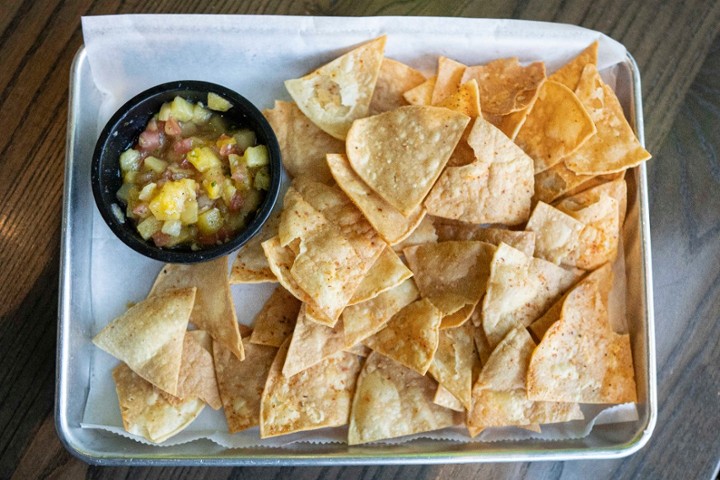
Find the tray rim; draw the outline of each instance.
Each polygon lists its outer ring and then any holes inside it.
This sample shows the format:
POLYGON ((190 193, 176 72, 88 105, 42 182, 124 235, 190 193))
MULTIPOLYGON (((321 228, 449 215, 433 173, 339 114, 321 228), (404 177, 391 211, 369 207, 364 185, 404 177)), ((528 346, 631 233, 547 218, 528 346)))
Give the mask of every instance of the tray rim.
MULTIPOLYGON (((177 466, 181 465, 208 466, 283 466, 330 465, 427 464, 534 461, 555 461, 621 458, 633 454, 648 443, 657 422, 657 385, 653 294, 647 172, 645 163, 637 167, 638 207, 641 268, 640 276, 644 283, 645 309, 645 344, 647 348, 647 418, 633 438, 626 442, 611 446, 546 450, 539 448, 513 451, 510 447, 505 452, 488 451, 438 452, 417 454, 403 453, 383 457, 371 454, 325 453, 315 454, 297 453, 277 448, 269 448, 269 453, 245 455, 242 448, 224 450, 235 454, 210 456, 196 455, 166 455, 160 450, 146 455, 130 457, 110 453, 97 454, 88 449, 73 433, 66 414, 69 400, 67 388, 69 325, 72 309, 73 294, 71 286, 73 253, 70 247, 72 232, 70 217, 75 208, 69 200, 74 189, 73 166, 75 155, 75 126, 79 97, 76 87, 81 70, 87 59, 86 47, 81 44, 72 62, 69 77, 69 105, 67 123, 65 177, 61 237, 56 364, 55 409, 54 413, 56 430, 63 446, 74 456, 87 463, 105 466, 177 466)), ((626 61, 631 74, 633 98, 632 112, 636 133, 641 144, 645 146, 640 73, 635 60, 628 51, 626 61)))

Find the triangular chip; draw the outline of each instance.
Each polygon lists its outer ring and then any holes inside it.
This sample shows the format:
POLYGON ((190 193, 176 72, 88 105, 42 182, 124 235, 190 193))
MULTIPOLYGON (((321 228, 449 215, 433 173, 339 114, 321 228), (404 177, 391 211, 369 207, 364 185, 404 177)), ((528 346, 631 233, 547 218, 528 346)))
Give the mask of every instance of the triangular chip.
POLYGON ((480 306, 478 306, 471 317, 472 323, 474 327, 473 331, 476 350, 483 366, 486 364, 493 350, 488 341, 481 324, 480 306))
POLYGON ((404 307, 417 299, 419 294, 413 279, 408 279, 397 286, 378 295, 370 300, 347 307, 343 312, 341 318, 344 330, 346 348, 351 347, 382 329, 393 316, 404 307))
POLYGON ((450 409, 457 412, 465 412, 465 408, 461 402, 448 390, 439 384, 436 391, 435 395, 433 399, 433 403, 442 407, 450 409))
POLYGON ((229 279, 229 284, 276 282, 278 281, 275 275, 271 270, 261 245, 263 242, 277 235, 278 228, 280 220, 280 210, 273 212, 268 220, 263 226, 260 232, 251 239, 242 247, 238 251, 235 259, 231 268, 229 279))
POLYGON ((425 106, 407 106, 388 112, 355 121, 347 136, 347 153, 350 164, 365 183, 404 215, 409 215, 420 205, 445 166, 469 121, 469 117, 445 108, 425 106))
POLYGON ((473 79, 459 86, 456 91, 438 103, 437 106, 448 108, 454 111, 459 112, 471 117, 478 117, 481 113, 481 109, 478 86, 477 82, 473 79))
POLYGON ((615 179, 608 176, 578 175, 567 167, 564 162, 560 162, 552 167, 540 173, 535 176, 535 193, 534 200, 547 203, 551 203, 565 195, 574 189, 587 185, 586 189, 591 186, 594 179, 601 183, 605 181, 615 179))
POLYGON ((348 437, 348 444, 353 445, 435 430, 451 426, 455 423, 455 412, 432 403, 438 384, 430 378, 419 374, 378 353, 373 353, 367 359, 358 380, 357 387, 353 400, 348 437))
POLYGON ((408 269, 392 248, 386 247, 366 275, 355 291, 349 305, 353 305, 364 302, 376 297, 383 292, 393 288, 399 285, 412 276, 412 272, 408 269))
POLYGON ((450 328, 461 325, 470 315, 484 293, 490 271, 490 262, 496 247, 484 242, 471 241, 463 242, 452 241, 433 244, 428 244, 405 248, 404 254, 414 275, 414 279, 423 297, 428 298, 447 318, 462 310, 470 309, 465 317, 456 321, 443 320, 442 328, 450 328))
POLYGON ((596 133, 596 128, 589 114, 580 101, 571 90, 561 84, 551 81, 545 81, 541 87, 532 109, 514 141, 534 160, 534 169, 536 174, 548 169, 581 147, 590 137, 596 133))
POLYGON ((270 346, 279 348, 285 340, 292 335, 300 308, 301 302, 296 298, 282 286, 278 286, 273 292, 266 302, 261 310, 256 316, 254 320, 254 328, 249 341, 254 344, 270 346))
POLYGON ((363 343, 375 351, 384 355, 424 375, 432 362, 439 340, 439 329, 442 316, 441 312, 427 299, 421 299, 406 306, 392 317, 385 327, 374 335, 366 339, 363 343))
POLYGON ((548 79, 563 84, 574 91, 577 87, 584 69, 586 65, 591 64, 597 67, 598 45, 598 41, 595 41, 575 57, 552 74, 548 79))
POLYGON ((593 204, 599 202, 603 196, 608 196, 612 198, 617 202, 618 210, 619 225, 622 226, 626 215, 627 205, 627 185, 623 177, 613 181, 604 183, 585 190, 577 194, 569 196, 558 202, 554 206, 560 210, 571 215, 575 212, 581 211, 593 204))
POLYGON ((212 340, 207 332, 200 330, 188 331, 184 337, 182 359, 176 396, 163 393, 167 401, 176 406, 191 398, 198 398, 216 410, 222 406, 215 374, 212 351, 212 340))
POLYGON ((289 378, 282 375, 281 371, 287 351, 287 344, 280 348, 270 369, 261 400, 260 421, 260 437, 264 438, 327 427, 341 426, 347 424, 358 374, 361 366, 359 357, 350 353, 340 352, 324 360, 320 363, 289 378))
POLYGON ((337 139, 344 139, 353 120, 367 116, 373 93, 383 58, 386 36, 382 36, 358 47, 303 77, 286 81, 285 86, 301 111, 319 127, 337 139))
POLYGON ((503 243, 497 249, 491 263, 491 270, 482 310, 484 331, 491 346, 496 345, 511 330, 519 326, 527 326, 537 319, 579 279, 577 274, 547 261, 529 256, 503 243))
POLYGON ((94 344, 127 364, 136 373, 156 387, 172 395, 176 394, 182 357, 183 341, 190 316, 196 296, 195 287, 169 290, 150 297, 134 305, 123 314, 115 319, 93 338, 94 344))
POLYGON ((652 156, 643 148, 626 119, 619 101, 611 88, 603 82, 594 65, 587 65, 584 70, 576 91, 577 96, 588 111, 597 128, 597 134, 591 138, 577 150, 563 160, 568 168, 578 174, 588 174, 593 175, 615 173, 638 165, 652 156))
POLYGON ((425 216, 418 226, 404 239, 400 242, 392 246, 395 252, 401 252, 406 248, 418 245, 430 243, 436 243, 438 239, 432 220, 427 216, 425 216))
POLYGON ((306 306, 300 308, 294 331, 291 338, 282 372, 285 377, 290 377, 316 364, 340 351, 344 350, 345 346, 342 322, 338 322, 334 327, 319 324, 308 319, 305 312, 306 306))
POLYGON ((222 343, 234 353, 241 361, 244 357, 234 303, 229 289, 227 269, 228 262, 227 257, 220 257, 210 261, 194 264, 167 264, 159 273, 149 295, 157 294, 171 289, 191 287, 197 287, 197 292, 190 320, 198 328, 206 331, 216 340, 222 343))
POLYGON ((424 204, 430 214, 476 224, 493 223, 513 225, 525 222, 529 216, 532 196, 534 191, 533 160, 499 130, 478 116, 468 138, 468 142, 473 148, 477 159, 468 165, 447 167, 425 200, 424 204))
POLYGON ((375 192, 353 171, 345 155, 327 155, 327 161, 333 176, 338 185, 361 211, 383 239, 392 245, 398 243, 409 235, 419 224, 425 216, 425 210, 420 206, 416 207, 408 216, 404 215, 375 192))
POLYGON ((449 97, 458 90, 462 82, 463 74, 467 66, 461 63, 443 56, 438 57, 438 65, 436 78, 432 94, 431 101, 431 105, 438 105, 444 100, 449 97))
POLYGON ((521 110, 530 103, 538 87, 545 78, 545 65, 541 62, 535 62, 525 66, 520 65, 517 58, 506 58, 496 60, 484 65, 467 67, 462 78, 463 83, 475 78, 479 86, 481 102, 483 111, 493 114, 502 115, 521 110))
POLYGON ((457 328, 445 329, 440 332, 439 345, 429 369, 429 373, 456 398, 460 401, 462 406, 469 410, 471 402, 471 394, 473 379, 473 371, 480 369, 480 361, 475 349, 473 332, 475 328, 471 322, 467 322, 462 326, 457 328))
POLYGON ((417 86, 406 91, 403 95, 404 99, 411 105, 423 106, 432 104, 432 94, 435 87, 437 76, 432 76, 417 86))
POLYGON ((115 382, 124 429, 129 433, 140 436, 152 442, 160 443, 185 429, 202 411, 205 404, 199 398, 191 398, 174 405, 168 402, 158 389, 131 370, 126 364, 122 363, 113 370, 113 378, 115 382))
POLYGON ((383 58, 372 99, 370 106, 370 114, 372 115, 395 109, 408 104, 403 94, 423 83, 426 79, 422 73, 398 61, 387 58, 383 58))
POLYGON ((516 231, 498 228, 490 228, 480 225, 464 223, 436 217, 432 219, 437 233, 438 241, 443 241, 456 240, 460 241, 475 240, 486 242, 497 246, 501 243, 505 243, 512 247, 521 251, 529 256, 533 256, 535 241, 535 233, 526 231, 516 231))
POLYGON ((537 400, 591 403, 621 403, 637 401, 636 388, 629 335, 615 333, 609 325, 606 286, 602 286, 602 276, 590 276, 568 294, 563 303, 559 320, 551 325, 532 355, 527 375, 528 397, 537 400))
POLYGON ((331 182, 332 178, 325 162, 325 155, 329 153, 341 153, 345 151, 344 142, 328 134, 319 128, 308 118, 302 112, 294 102, 275 101, 274 109, 262 111, 276 134, 281 151, 283 164, 288 173, 293 177, 304 175, 308 176, 319 182, 327 183, 331 182))

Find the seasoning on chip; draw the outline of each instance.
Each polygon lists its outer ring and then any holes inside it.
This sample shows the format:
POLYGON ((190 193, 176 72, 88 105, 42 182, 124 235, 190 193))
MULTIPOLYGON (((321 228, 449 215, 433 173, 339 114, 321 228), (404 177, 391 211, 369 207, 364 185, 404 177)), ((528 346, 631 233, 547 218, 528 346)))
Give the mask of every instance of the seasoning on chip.
POLYGON ((120 316, 115 319, 93 338, 94 344, 127 364, 132 370, 151 384, 172 395, 176 395, 182 358, 183 340, 196 296, 196 288, 192 287, 165 291, 149 297, 133 306, 120 316))
POLYGON ((364 118, 368 114, 371 100, 383 58, 386 36, 382 36, 358 47, 303 77, 286 81, 285 86, 301 111, 319 127, 337 139, 344 139, 354 119, 364 118))
POLYGON ((436 243, 438 239, 433 223, 428 216, 425 216, 418 226, 403 240, 393 246, 393 250, 397 252, 402 252, 405 248, 428 243, 436 243))
POLYGON ((402 94, 425 82, 425 77, 422 73, 407 65, 398 61, 387 58, 383 58, 370 106, 370 114, 372 115, 395 109, 409 104, 402 94))
POLYGON ((437 78, 437 76, 432 76, 422 83, 411 89, 406 91, 403 95, 404 99, 411 105, 423 106, 424 105, 432 105, 432 96, 437 78))
POLYGON ((320 324, 308 319, 306 315, 306 307, 302 306, 300 310, 288 348, 285 362, 282 369, 282 374, 286 377, 290 377, 345 349, 342 322, 338 322, 334 327, 320 324))
POLYGON ((461 402, 449 391, 439 384, 436 391, 433 399, 433 403, 442 407, 458 412, 465 413, 465 408, 461 402))
POLYGON ((426 106, 407 106, 388 112, 355 121, 347 135, 347 154, 349 162, 355 171, 375 192, 405 215, 410 215, 422 202, 445 166, 469 121, 469 117, 445 108, 426 106))
POLYGON ((355 291, 349 305, 355 305, 369 300, 376 297, 380 294, 399 285, 404 281, 411 277, 412 273, 405 265, 395 252, 391 248, 386 247, 366 275, 355 291))
POLYGON ((235 259, 232 265, 229 280, 230 284, 275 282, 279 281, 271 270, 262 248, 261 243, 276 235, 280 219, 279 212, 274 212, 263 226, 260 232, 252 238, 242 247, 238 251, 235 259))
POLYGON ((471 405, 471 394, 473 379, 473 371, 478 371, 480 367, 480 360, 475 349, 473 332, 475 327, 470 321, 459 327, 440 330, 439 345, 428 371, 437 380, 439 384, 450 392, 461 404, 465 408, 469 410, 471 405))
POLYGON ((167 264, 159 273, 149 295, 157 294, 172 289, 190 287, 197 287, 197 292, 190 320, 198 328, 206 331, 216 340, 222 343, 234 353, 241 361, 244 357, 235 309, 228 282, 227 267, 228 262, 227 257, 220 257, 211 261, 188 265, 180 264, 167 264))
POLYGON ((535 193, 534 200, 547 203, 551 203, 578 188, 584 189, 593 186, 593 183, 602 183, 616 179, 615 177, 609 176, 578 175, 567 167, 563 161, 559 163, 535 176, 535 193))
POLYGON ((432 219, 439 241, 457 240, 459 241, 476 240, 481 241, 498 246, 501 242, 521 251, 529 256, 533 256, 535 241, 535 233, 527 231, 518 231, 496 228, 444 219, 436 216, 432 219))
POLYGON ((348 436, 348 444, 354 445, 439 429, 454 425, 456 412, 432 403, 438 384, 430 378, 405 367, 394 361, 375 352, 368 357, 357 381, 357 388, 353 399, 348 436))
POLYGON ((554 206, 560 210, 569 214, 580 211, 600 201, 602 196, 608 196, 614 199, 618 206, 618 223, 622 227, 626 215, 627 205, 627 185, 623 177, 619 179, 604 183, 585 190, 577 194, 569 196, 558 202, 554 206))
POLYGON ((432 93, 430 105, 438 105, 458 90, 462 82, 463 74, 466 68, 466 65, 441 55, 438 59, 437 73, 432 93))
POLYGON ((213 362, 212 345, 212 340, 207 332, 200 330, 186 332, 183 344, 182 361, 179 376, 177 394, 173 396, 162 392, 168 402, 176 406, 191 398, 198 398, 216 410, 222 406, 217 384, 213 362))
POLYGON ((577 88, 579 82, 584 68, 589 64, 597 66, 598 46, 598 40, 587 47, 579 54, 551 75, 548 79, 563 84, 573 91, 577 88))
POLYGON ((285 339, 291 337, 301 305, 300 301, 283 287, 280 285, 273 292, 266 302, 261 310, 256 316, 254 320, 254 328, 250 337, 250 342, 254 344, 270 346, 279 348, 285 340, 285 339))

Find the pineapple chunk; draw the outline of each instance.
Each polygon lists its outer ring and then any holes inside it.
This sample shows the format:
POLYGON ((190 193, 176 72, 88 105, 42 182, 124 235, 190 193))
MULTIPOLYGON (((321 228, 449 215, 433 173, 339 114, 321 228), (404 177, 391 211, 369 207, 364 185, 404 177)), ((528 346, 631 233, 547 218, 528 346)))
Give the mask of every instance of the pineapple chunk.
POLYGON ((251 130, 247 129, 243 129, 236 132, 234 136, 240 149, 240 151, 243 151, 250 147, 254 146, 256 143, 256 137, 255 133, 251 130))
POLYGON ((233 137, 226 136, 222 135, 216 142, 216 145, 218 149, 222 149, 224 146, 228 146, 237 144, 237 140, 233 137))
POLYGON ((244 156, 234 154, 230 154, 228 157, 231 171, 231 176, 239 189, 249 189, 251 184, 252 177, 246 165, 244 156))
POLYGON ((163 234, 164 233, 170 236, 176 237, 180 234, 182 226, 181 222, 178 220, 168 220, 163 223, 161 230, 163 234))
POLYGON ((263 166, 269 164, 269 154, 266 146, 262 145, 257 145, 259 146, 250 147, 246 149, 243 156, 244 156, 247 166, 251 168, 263 166))
POLYGON ((198 203, 194 198, 193 200, 186 202, 183 210, 181 214, 180 219, 183 225, 187 225, 196 223, 198 218, 198 203))
POLYGON ((213 208, 203 213, 198 216, 197 227, 202 234, 208 235, 217 232, 223 225, 224 221, 221 212, 217 208, 213 208))
POLYGON ((228 178, 224 178, 223 185, 222 198, 226 205, 230 206, 233 197, 237 191, 237 188, 233 184, 232 180, 228 178))
POLYGON ((153 156, 147 156, 144 161, 144 165, 153 171, 160 174, 164 171, 168 164, 167 162, 153 156))
POLYGON ((212 200, 214 200, 221 197, 223 186, 225 178, 221 168, 214 168, 206 171, 202 184, 207 193, 208 197, 212 200))
POLYGON ((163 223, 159 220, 152 216, 149 216, 137 225, 137 229, 140 234, 144 240, 148 240, 150 238, 156 233, 162 229, 163 223))
POLYGON ((222 166, 220 159, 216 155, 213 150, 208 147, 195 147, 187 155, 188 161, 195 166, 196 169, 201 172, 205 172, 213 168, 218 168, 222 166))
POLYGON ((120 155, 119 159, 120 167, 123 172, 138 171, 140 164, 140 159, 141 155, 138 151, 131 148, 125 151, 120 155))
POLYGON ((202 104, 199 103, 194 105, 193 110, 193 122, 197 124, 203 124, 208 122, 212 116, 212 112, 204 107, 202 104))
POLYGON ((166 121, 170 118, 171 114, 171 103, 167 102, 161 106, 161 107, 158 114, 158 120, 161 121, 165 122, 166 121))
POLYGON ((270 177, 267 168, 263 168, 257 171, 255 175, 253 184, 256 189, 264 190, 268 190, 270 186, 270 177))
POLYGON ((176 96, 173 101, 171 105, 171 116, 177 120, 182 122, 186 122, 192 120, 193 118, 194 105, 183 98, 179 96, 176 96))
POLYGON ((143 201, 147 201, 151 198, 155 191, 157 186, 156 183, 152 182, 143 187, 140 191, 138 198, 143 201))
POLYGON ((158 219, 163 221, 172 220, 180 220, 183 211, 188 203, 196 202, 196 182, 191 179, 183 179, 176 181, 171 181, 164 184, 157 195, 150 201, 149 207, 154 216, 158 219))
POLYGON ((229 101, 218 95, 212 92, 208 93, 208 107, 212 110, 224 112, 230 109, 233 105, 229 101))

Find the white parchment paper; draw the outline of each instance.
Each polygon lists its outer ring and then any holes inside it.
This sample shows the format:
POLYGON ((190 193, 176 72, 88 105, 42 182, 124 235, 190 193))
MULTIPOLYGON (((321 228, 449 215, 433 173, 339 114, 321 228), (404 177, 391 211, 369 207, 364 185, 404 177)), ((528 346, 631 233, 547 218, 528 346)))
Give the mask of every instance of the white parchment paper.
MULTIPOLYGON (((224 85, 246 96, 261 109, 271 107, 275 99, 290 100, 282 81, 300 76, 358 45, 382 34, 388 34, 386 56, 403 61, 429 74, 434 71, 439 54, 472 65, 503 57, 518 56, 521 62, 544 60, 550 73, 597 39, 600 43, 599 66, 606 78, 612 78, 613 66, 625 60, 625 47, 602 34, 575 26, 521 21, 419 17, 363 17, 355 18, 203 15, 126 15, 86 17, 82 19, 84 42, 96 87, 103 93, 95 132, 87 132, 96 138, 107 120, 122 104, 141 91, 161 83, 179 80, 204 80, 224 85)), ((91 331, 96 333, 127 308, 128 303, 144 299, 162 265, 136 253, 117 240, 95 210, 94 214, 91 262, 93 325, 91 331)), ((415 437, 468 442, 478 441, 517 440, 531 438, 553 440, 586 437, 595 424, 634 421, 638 418, 635 406, 582 405, 587 420, 545 426, 540 434, 516 428, 488 429, 472 440, 463 429, 448 429, 387 442, 398 443, 415 437)), ((257 428, 229 435, 223 413, 207 407, 187 429, 161 445, 175 445, 206 437, 224 447, 280 446, 299 441, 318 442, 343 442, 347 436, 345 427, 302 433, 260 441, 257 428)), ((111 373, 118 361, 96 348, 92 357, 90 387, 82 427, 103 429, 144 443, 148 442, 124 432, 111 373)), ((272 291, 274 284, 232 286, 239 321, 249 325, 272 291)), ((618 293, 612 298, 624 299, 624 267, 616 264, 618 293)), ((618 330, 625 330, 622 300, 611 321, 618 330)))

